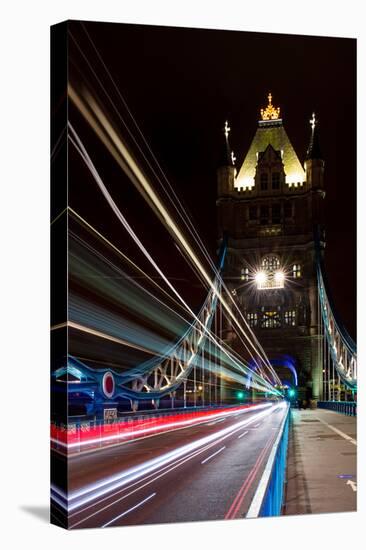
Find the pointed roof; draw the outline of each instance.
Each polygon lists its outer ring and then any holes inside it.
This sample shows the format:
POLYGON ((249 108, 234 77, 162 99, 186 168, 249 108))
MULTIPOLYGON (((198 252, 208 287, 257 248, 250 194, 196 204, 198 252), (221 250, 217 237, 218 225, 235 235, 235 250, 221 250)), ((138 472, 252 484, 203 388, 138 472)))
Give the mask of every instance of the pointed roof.
POLYGON ((317 121, 314 112, 310 121, 310 123, 312 128, 309 146, 307 150, 306 160, 313 159, 323 159, 322 155, 319 142, 319 137, 317 121))
POLYGON ((262 119, 258 121, 258 125, 257 130, 237 177, 235 183, 235 187, 246 188, 254 186, 254 180, 257 162, 257 157, 260 153, 264 152, 268 145, 272 145, 273 149, 281 152, 287 184, 303 183, 306 179, 305 172, 290 141, 280 118, 279 119, 280 109, 272 106, 272 94, 268 95, 269 102, 266 109, 261 109, 261 113, 262 119))
POLYGON ((263 152, 259 152, 257 160, 258 162, 262 159, 277 159, 282 162, 281 152, 280 151, 275 149, 271 144, 268 144, 266 148, 263 152))

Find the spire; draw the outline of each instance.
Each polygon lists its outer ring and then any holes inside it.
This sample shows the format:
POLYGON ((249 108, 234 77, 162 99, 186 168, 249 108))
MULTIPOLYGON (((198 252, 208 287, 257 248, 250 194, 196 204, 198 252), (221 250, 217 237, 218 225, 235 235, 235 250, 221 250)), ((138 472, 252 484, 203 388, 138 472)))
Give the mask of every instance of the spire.
POLYGON ((271 92, 269 92, 268 97, 268 104, 266 108, 266 109, 261 108, 260 113, 263 121, 274 120, 276 120, 280 118, 280 107, 274 107, 272 104, 272 96, 271 92))
POLYGON ((312 117, 309 121, 312 129, 311 133, 310 142, 308 147, 306 156, 306 160, 315 159, 322 159, 322 154, 320 148, 318 130, 317 120, 313 112, 312 117))
POLYGON ((225 121, 224 131, 225 139, 225 144, 222 153, 220 161, 220 166, 235 166, 235 162, 236 158, 233 152, 230 147, 229 140, 229 134, 231 130, 228 121, 225 121))

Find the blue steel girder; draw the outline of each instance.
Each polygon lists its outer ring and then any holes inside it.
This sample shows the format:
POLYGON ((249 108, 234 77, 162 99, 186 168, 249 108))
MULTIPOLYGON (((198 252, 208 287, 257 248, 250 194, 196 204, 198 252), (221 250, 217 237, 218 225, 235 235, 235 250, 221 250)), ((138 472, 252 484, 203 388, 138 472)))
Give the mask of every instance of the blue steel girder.
POLYGON ((317 259, 316 266, 317 272, 318 290, 321 314, 323 322, 325 335, 333 362, 336 370, 343 384, 352 390, 357 391, 357 353, 356 344, 349 335, 345 328, 337 318, 326 287, 326 279, 323 264, 320 253, 320 246, 319 233, 316 234, 316 247, 317 259))
POLYGON ((212 322, 216 309, 218 295, 220 291, 220 275, 224 262, 226 251, 226 243, 224 242, 221 250, 219 270, 214 280, 201 310, 184 335, 165 352, 164 356, 152 359, 124 373, 119 373, 112 369, 93 369, 74 357, 69 356, 67 365, 53 372, 53 380, 56 386, 61 384, 67 380, 68 392, 71 398, 80 395, 92 395, 98 401, 108 398, 115 400, 122 399, 128 399, 132 401, 147 400, 157 400, 176 391, 181 384, 185 381, 196 364, 204 347, 206 340, 211 329, 212 322), (104 382, 106 373, 110 373, 113 378, 114 385, 112 394, 105 391, 104 382))

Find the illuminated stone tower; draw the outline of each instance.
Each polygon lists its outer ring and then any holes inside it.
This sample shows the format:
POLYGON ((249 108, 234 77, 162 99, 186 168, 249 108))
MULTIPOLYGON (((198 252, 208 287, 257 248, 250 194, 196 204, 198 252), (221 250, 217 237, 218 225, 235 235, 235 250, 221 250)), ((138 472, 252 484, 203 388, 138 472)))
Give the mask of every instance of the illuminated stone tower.
MULTIPOLYGON (((252 329, 255 333, 282 380, 291 384, 297 381, 299 397, 318 399, 322 397, 322 372, 318 318, 317 282, 316 278, 314 228, 323 225, 324 173, 324 164, 320 150, 315 115, 311 119, 311 137, 303 168, 284 128, 279 108, 273 106, 270 93, 267 107, 261 110, 261 115, 255 135, 238 174, 235 167, 235 159, 229 147, 229 125, 225 123, 225 156, 218 171, 218 197, 217 201, 219 240, 226 234, 228 241, 228 250, 224 278, 252 329)), ((228 325, 225 337, 234 348, 240 349, 240 344, 228 325)))

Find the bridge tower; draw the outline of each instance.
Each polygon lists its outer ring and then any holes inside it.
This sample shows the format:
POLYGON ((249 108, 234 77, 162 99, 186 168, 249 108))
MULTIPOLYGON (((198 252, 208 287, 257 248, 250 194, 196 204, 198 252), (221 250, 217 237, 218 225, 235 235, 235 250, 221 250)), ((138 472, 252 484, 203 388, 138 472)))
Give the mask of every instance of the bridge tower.
MULTIPOLYGON (((285 131, 279 107, 274 107, 270 93, 267 107, 262 109, 256 132, 238 173, 235 166, 235 158, 229 146, 229 125, 225 124, 225 155, 218 170, 218 193, 217 204, 219 241, 226 235, 228 242, 227 257, 224 274, 225 282, 235 296, 249 325, 258 338, 281 379, 291 385, 297 382, 299 398, 322 399, 322 362, 320 324, 315 256, 314 228, 319 225, 323 227, 324 163, 319 145, 317 122, 314 114, 310 120, 311 136, 303 167, 285 131)), ((234 348, 240 349, 240 344, 228 323, 224 336, 234 348)))

